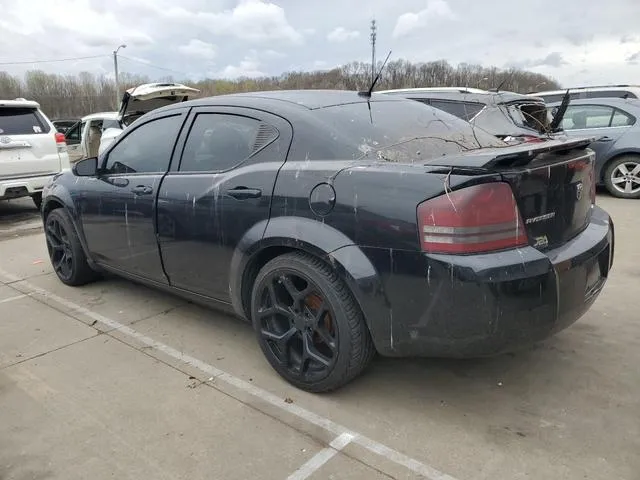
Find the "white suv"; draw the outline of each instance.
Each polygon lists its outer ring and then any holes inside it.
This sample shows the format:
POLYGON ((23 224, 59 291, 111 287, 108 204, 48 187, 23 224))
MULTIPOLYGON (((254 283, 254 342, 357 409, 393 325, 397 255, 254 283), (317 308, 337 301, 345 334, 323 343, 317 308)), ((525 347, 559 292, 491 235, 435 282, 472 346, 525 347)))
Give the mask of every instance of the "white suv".
POLYGON ((53 124, 42 112, 37 102, 20 99, 14 100, 0 100, 0 200, 31 196, 36 206, 40 208, 42 197, 42 190, 55 174, 70 168, 64 134, 57 132, 53 124))

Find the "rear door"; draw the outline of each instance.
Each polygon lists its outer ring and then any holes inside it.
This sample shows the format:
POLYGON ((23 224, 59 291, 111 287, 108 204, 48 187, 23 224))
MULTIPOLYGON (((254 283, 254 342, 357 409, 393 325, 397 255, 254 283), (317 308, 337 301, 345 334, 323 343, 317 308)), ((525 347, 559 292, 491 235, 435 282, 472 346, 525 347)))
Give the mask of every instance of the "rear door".
POLYGON ((562 121, 562 127, 568 136, 577 137, 592 137, 596 139, 589 147, 595 151, 598 164, 600 159, 604 160, 617 140, 628 131, 629 127, 635 123, 635 119, 627 113, 613 107, 605 105, 593 104, 569 105, 562 121))
POLYGON ((180 165, 167 174, 162 183, 158 199, 158 233, 164 267, 171 284, 182 289, 226 302, 230 301, 229 278, 232 256, 237 245, 250 229, 265 222, 257 234, 262 235, 269 217, 272 195, 278 172, 285 161, 292 137, 291 125, 282 118, 264 112, 251 109, 224 107, 202 107, 193 109, 184 135, 180 165))
POLYGON ((0 106, 0 180, 42 176, 58 173, 62 167, 55 138, 55 130, 36 107, 0 106))

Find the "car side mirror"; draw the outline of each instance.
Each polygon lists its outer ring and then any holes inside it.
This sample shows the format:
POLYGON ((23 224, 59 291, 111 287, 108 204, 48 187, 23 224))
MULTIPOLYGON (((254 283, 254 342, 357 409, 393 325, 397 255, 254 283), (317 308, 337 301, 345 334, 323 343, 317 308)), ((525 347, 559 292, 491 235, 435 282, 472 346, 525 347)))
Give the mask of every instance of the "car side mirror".
POLYGON ((92 157, 81 160, 74 164, 73 169, 73 173, 77 176, 85 177, 89 177, 96 176, 98 172, 98 157, 92 157))

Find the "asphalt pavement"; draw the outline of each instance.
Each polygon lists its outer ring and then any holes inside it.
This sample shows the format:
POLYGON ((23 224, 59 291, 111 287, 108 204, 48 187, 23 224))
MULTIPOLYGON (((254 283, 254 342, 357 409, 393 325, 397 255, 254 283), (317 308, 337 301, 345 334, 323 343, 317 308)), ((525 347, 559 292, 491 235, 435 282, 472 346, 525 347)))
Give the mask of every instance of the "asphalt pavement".
POLYGON ((259 349, 250 326, 228 316, 124 280, 111 277, 83 288, 68 288, 58 281, 51 269, 37 212, 29 199, 0 204, 0 479, 250 479, 336 479, 425 478, 441 480, 583 479, 640 480, 640 316, 637 305, 640 295, 639 202, 619 200, 603 194, 597 200, 613 216, 617 230, 614 266, 605 289, 591 310, 576 324, 552 338, 520 353, 480 360, 376 359, 363 376, 335 393, 320 395, 307 394, 288 385, 270 368, 259 349))

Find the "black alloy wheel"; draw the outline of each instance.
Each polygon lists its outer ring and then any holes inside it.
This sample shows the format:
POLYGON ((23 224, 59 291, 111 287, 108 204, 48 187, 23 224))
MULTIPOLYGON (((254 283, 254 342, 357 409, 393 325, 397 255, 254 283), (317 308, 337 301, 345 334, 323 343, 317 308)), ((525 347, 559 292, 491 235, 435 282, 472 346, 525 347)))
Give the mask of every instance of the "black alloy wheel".
POLYGON ((270 275, 265 282, 257 314, 261 327, 260 333, 265 340, 280 363, 288 369, 290 373, 305 381, 321 380, 328 375, 335 361, 338 351, 338 336, 330 306, 321 295, 317 286, 296 272, 286 271, 278 271, 270 275))
POLYGON ((89 266, 86 256, 69 215, 63 208, 57 208, 48 214, 44 222, 46 243, 51 263, 58 278, 64 283, 71 286, 83 285, 95 279, 100 275, 89 266))
POLYGON ((300 388, 314 392, 327 391, 341 386, 362 371, 375 352, 370 336, 359 309, 348 289, 325 264, 304 254, 295 253, 278 257, 267 264, 258 275, 254 288, 252 306, 252 317, 260 345, 269 362, 286 380, 300 388))
POLYGON ((54 270, 60 279, 64 281, 69 281, 73 274, 73 267, 74 257, 69 235, 59 218, 55 215, 50 215, 47 219, 45 232, 48 251, 54 270))

